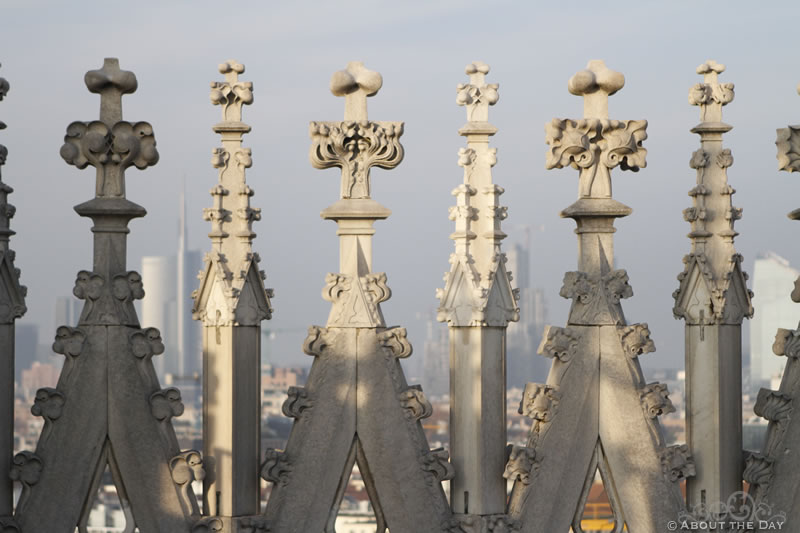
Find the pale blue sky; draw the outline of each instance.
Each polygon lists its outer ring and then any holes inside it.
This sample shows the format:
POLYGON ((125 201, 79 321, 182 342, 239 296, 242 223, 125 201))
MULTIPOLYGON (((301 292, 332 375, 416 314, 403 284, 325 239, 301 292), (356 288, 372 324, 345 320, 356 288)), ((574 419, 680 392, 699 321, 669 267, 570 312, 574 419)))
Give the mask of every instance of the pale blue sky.
POLYGON ((308 121, 341 119, 344 102, 327 91, 330 75, 354 59, 383 74, 385 86, 369 103, 372 120, 405 120, 406 160, 394 171, 373 170, 373 197, 393 210, 393 217, 376 225, 374 270, 387 272, 394 295, 383 307, 388 323, 406 325, 420 357, 424 331, 415 314, 437 306, 433 291, 440 286, 452 246, 447 209, 453 202, 450 192, 463 178, 455 155, 464 142, 456 133, 465 121, 465 110, 455 104, 455 86, 465 80, 464 65, 478 59, 493 66, 488 81, 500 83, 500 99, 489 118, 500 130, 491 144, 499 149, 494 180, 506 189, 509 241, 521 239, 523 224, 546 229, 533 235, 532 284, 545 288, 551 324, 564 325, 569 304, 558 296, 564 271, 576 268, 574 222, 557 217, 577 196, 577 171, 544 171, 544 124, 554 117, 580 118, 583 103, 566 91, 567 79, 595 58, 626 75, 626 87, 609 102, 612 119, 648 119, 648 166, 637 174, 614 171, 614 196, 634 209, 633 215, 616 223, 617 266, 627 269, 635 295, 623 304, 629 322, 649 322, 658 351, 641 359, 644 366, 682 366, 684 324, 672 319, 672 294, 689 244, 681 211, 692 204, 687 194, 696 177, 687 164, 699 141, 689 130, 699 121, 698 109, 687 104, 688 87, 701 80, 694 67, 710 58, 728 65, 721 80, 736 83, 736 98, 724 111, 724 120, 735 127, 724 139, 736 159, 729 171, 736 206, 745 208, 736 243, 749 271, 756 253, 771 249, 799 265, 798 230, 784 215, 800 205, 800 182, 776 170, 774 129, 800 121, 800 68, 796 32, 800 4, 791 1, 756 4, 749 2, 474 2, 470 1, 342 2, 48 2, 4 0, 0 25, 0 74, 11 82, 11 92, 0 105, 0 118, 9 125, 0 138, 10 151, 3 179, 17 190, 10 199, 17 207, 12 244, 29 290, 27 322, 39 323, 42 341, 52 336, 54 298, 71 293, 76 271, 92 266, 90 224, 71 208, 93 196, 94 172, 68 167, 58 155, 66 126, 72 121, 97 119, 98 97, 85 90, 83 73, 100 67, 105 56, 119 57, 122 68, 136 72, 140 90, 123 99, 125 119, 152 122, 162 160, 154 168, 127 171, 128 198, 146 207, 150 215, 131 224, 129 268, 139 270, 141 256, 173 253, 177 240, 177 207, 181 176, 187 176, 190 247, 206 250, 208 225, 200 218, 217 175, 208 160, 219 139, 210 130, 221 114, 208 100, 208 81, 222 79, 215 65, 232 57, 244 63, 255 90, 255 103, 244 110, 244 120, 254 127, 244 143, 253 149, 254 166, 247 174, 263 216, 255 245, 275 293, 273 328, 300 329, 283 335, 275 345, 276 361, 311 362, 300 350, 305 327, 326 321, 329 304, 319 297, 325 274, 338 266, 335 224, 321 220, 318 212, 338 198, 338 170, 315 171, 308 162, 308 121))

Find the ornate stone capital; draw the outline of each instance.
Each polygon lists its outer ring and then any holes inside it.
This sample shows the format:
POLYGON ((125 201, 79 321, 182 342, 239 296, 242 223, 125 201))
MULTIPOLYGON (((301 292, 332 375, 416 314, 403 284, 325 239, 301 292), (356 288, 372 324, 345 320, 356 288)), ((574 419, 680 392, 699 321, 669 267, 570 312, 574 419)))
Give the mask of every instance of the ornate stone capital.
POLYGON ((547 144, 551 145, 547 154, 546 169, 570 167, 580 170, 579 185, 579 198, 611 198, 612 194, 610 170, 618 166, 623 170, 637 171, 646 166, 646 150, 641 145, 646 137, 647 120, 631 120, 623 121, 603 119, 553 119, 545 128, 547 144))
POLYGON ((722 122, 721 107, 734 100, 734 83, 718 83, 718 75, 725 71, 725 66, 712 60, 709 60, 697 67, 696 73, 704 76, 704 83, 699 83, 690 88, 688 100, 691 105, 699 106, 701 111, 701 121, 709 123, 722 122))
POLYGON ((239 81, 238 75, 244 73, 245 69, 244 65, 234 60, 228 60, 218 66, 219 72, 225 75, 225 82, 219 82, 215 81, 210 84, 211 88, 210 97, 212 104, 222 106, 223 122, 241 122, 243 105, 250 105, 253 101, 253 86, 252 82, 239 81))
POLYGON ((485 84, 485 77, 490 71, 489 65, 479 61, 468 64, 465 68, 465 72, 470 78, 469 83, 462 83, 457 85, 457 94, 456 103, 461 106, 465 106, 467 110, 467 118, 468 122, 488 122, 488 107, 495 104, 499 100, 498 88, 499 84, 485 84))
POLYGON ((403 132, 403 122, 345 122, 312 122, 310 126, 310 134, 312 141, 310 160, 314 168, 322 169, 338 167, 342 169, 340 198, 345 199, 370 199, 370 167, 376 167, 386 169, 391 169, 399 165, 405 154, 399 140, 403 132))

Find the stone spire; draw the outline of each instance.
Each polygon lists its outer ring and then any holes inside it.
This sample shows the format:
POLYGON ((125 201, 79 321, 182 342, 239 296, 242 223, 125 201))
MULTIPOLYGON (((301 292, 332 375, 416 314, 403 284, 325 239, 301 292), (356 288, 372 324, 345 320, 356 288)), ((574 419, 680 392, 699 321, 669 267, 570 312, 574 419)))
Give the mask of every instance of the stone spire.
MULTIPOLYGON (((778 390, 760 389, 754 409, 756 414, 769 421, 766 442, 760 453, 749 454, 746 459, 743 477, 751 485, 748 502, 753 510, 753 520, 761 522, 761 531, 781 529, 784 525, 800 523, 800 481, 797 474, 800 469, 800 455, 793 453, 800 443, 800 420, 794 411, 798 409, 797 400, 800 396, 800 324, 796 330, 778 328, 772 351, 778 356, 786 356, 786 362, 782 380, 778 390)), ((790 172, 800 172, 800 125, 792 125, 777 130, 777 155, 779 170, 790 172)), ((795 303, 800 303, 800 278, 798 278, 790 297, 795 303)), ((787 215, 791 220, 800 220, 800 209, 795 209, 787 215)), ((800 84, 796 89, 800 94, 800 84)))
MULTIPOLYGON (((15 252, 9 248, 9 239, 15 232, 10 229, 10 219, 15 215, 15 207, 8 202, 8 195, 13 192, 12 188, 4 183, 0 172, 0 390, 4 391, 0 400, 0 454, 3 460, 0 464, 0 519, 0 532, 7 526, 11 531, 12 523, 11 516, 13 512, 13 483, 9 475, 11 466, 8 460, 13 454, 14 446, 15 334, 15 320, 23 316, 27 309, 25 305, 26 287, 20 285, 20 271, 14 265, 15 252)), ((0 102, 7 96, 10 86, 6 78, 0 77, 0 102)), ((0 171, 7 160, 8 149, 0 143, 0 171)), ((6 129, 6 125, 0 120, 0 130, 6 129)))
POLYGON ((93 219, 94 255, 92 271, 79 271, 73 293, 85 302, 77 327, 62 326, 57 329, 53 350, 67 357, 56 388, 39 389, 32 412, 45 420, 35 452, 23 451, 15 456, 10 476, 23 485, 15 516, 22 531, 35 532, 72 533, 76 527, 84 531, 105 467, 111 470, 129 530, 136 526, 142 531, 188 532, 200 517, 190 483, 203 477, 202 459, 196 451, 181 452, 170 420, 184 412, 179 389, 160 387, 151 359, 165 350, 159 331, 154 328, 140 328, 133 301, 144 296, 140 275, 126 267, 126 242, 129 220, 146 215, 145 209, 125 198, 125 170, 132 165, 143 170, 159 160, 152 128, 148 122, 123 122, 121 96, 136 91, 137 83, 134 73, 120 70, 117 58, 107 58, 101 69, 88 72, 84 79, 89 90, 101 96, 100 120, 70 123, 60 154, 67 163, 82 169, 91 164, 96 170, 95 198, 75 207, 77 214, 93 219))
POLYGON ((261 219, 260 209, 251 207, 250 200, 254 193, 246 183, 245 170, 252 166, 251 149, 242 147, 242 137, 251 127, 242 122, 242 106, 253 102, 253 83, 238 80, 246 68, 240 63, 230 60, 219 65, 219 72, 225 75, 225 82, 211 82, 211 102, 222 107, 223 121, 212 127, 221 136, 222 147, 213 149, 211 163, 219 172, 218 183, 210 190, 214 207, 204 209, 204 219, 212 223, 211 250, 205 257, 205 269, 201 271, 199 287, 194 293, 193 317, 203 323, 203 342, 204 456, 215 465, 214 470, 204 481, 204 511, 226 531, 239 531, 238 527, 251 523, 259 513, 260 491, 259 469, 260 459, 260 357, 261 321, 271 317, 271 289, 264 288, 265 273, 258 269, 259 256, 252 251, 252 242, 256 235, 252 229, 253 222, 261 219))
POLYGON ((697 476, 687 481, 687 503, 692 509, 727 501, 732 494, 741 491, 742 468, 741 461, 742 438, 741 429, 741 325, 744 317, 752 316, 751 294, 746 285, 747 276, 741 267, 742 259, 734 247, 734 222, 741 217, 742 210, 732 205, 731 198, 735 190, 728 184, 727 169, 733 162, 731 151, 722 147, 722 135, 733 127, 722 122, 722 108, 734 99, 733 83, 720 83, 718 77, 725 69, 724 65, 708 60, 696 69, 705 79, 689 90, 689 103, 700 107, 701 122, 690 131, 700 135, 701 148, 693 153, 689 164, 697 173, 697 183, 689 192, 694 204, 683 211, 684 218, 691 224, 691 252, 684 258, 685 270, 679 275, 680 287, 675 293, 674 317, 685 319, 686 354, 687 434, 688 444, 697 466, 697 476))
POLYGON ((566 273, 560 295, 573 300, 566 328, 547 326, 538 352, 554 360, 546 384, 528 383, 519 410, 534 422, 526 447, 512 446, 505 475, 515 481, 509 503, 509 516, 521 521, 523 532, 579 531, 581 517, 597 469, 602 476, 619 531, 624 525, 638 533, 662 532, 669 521, 677 519, 682 500, 678 481, 692 473, 693 467, 685 446, 666 447, 657 416, 673 410, 665 385, 645 382, 637 356, 655 349, 646 323, 627 325, 619 300, 633 296, 626 271, 613 269, 613 219, 630 215, 631 209, 612 199, 610 172, 614 167, 636 171, 645 166, 646 120, 609 120, 608 97, 623 88, 624 76, 607 68, 602 61, 591 61, 586 69, 572 76, 568 87, 571 93, 584 97, 584 119, 555 119, 545 127, 548 150, 546 165, 547 169, 571 166, 579 171, 579 199, 560 214, 576 221, 578 240, 578 271, 566 273))
POLYGON ((345 121, 310 123, 311 145, 310 160, 315 168, 341 168, 340 199, 320 213, 323 218, 337 222, 340 245, 340 272, 327 275, 322 297, 332 303, 326 327, 312 326, 302 348, 315 358, 305 387, 291 387, 283 407, 284 414, 295 419, 285 451, 268 450, 260 473, 273 484, 266 514, 274 531, 288 533, 332 530, 353 466, 357 463, 377 519, 377 532, 389 527, 392 533, 414 533, 449 529, 451 516, 441 483, 453 477, 446 450, 430 450, 419 420, 433 412, 419 386, 408 385, 398 359, 408 357, 412 352, 404 327, 387 328, 379 305, 391 296, 385 273, 372 272, 372 250, 373 222, 389 217, 390 211, 371 199, 370 167, 395 168, 404 156, 399 140, 403 130, 402 122, 372 122, 367 118, 366 98, 377 93, 383 83, 380 74, 366 69, 361 62, 352 62, 332 77, 330 88, 334 95, 345 97, 345 121))
POLYGON ((488 122, 488 107, 498 102, 498 84, 486 84, 485 78, 490 66, 476 61, 466 67, 469 83, 458 85, 456 103, 466 107, 468 121, 458 132, 467 138, 467 147, 459 149, 458 164, 464 168, 463 182, 451 192, 456 198, 456 206, 450 208, 450 218, 457 226, 451 238, 455 243, 455 251, 450 257, 451 269, 445 276, 445 288, 437 291, 440 304, 438 320, 448 322, 450 335, 451 371, 451 410, 450 439, 452 462, 458 475, 451 481, 451 508, 464 522, 497 521, 506 511, 506 481, 503 477, 506 457, 505 376, 505 344, 507 322, 518 320, 517 293, 511 286, 511 273, 505 270, 506 258, 499 247, 504 236, 500 222, 507 217, 506 208, 498 203, 504 189, 493 183, 491 169, 496 164, 496 149, 488 147, 489 138, 498 130, 488 122))

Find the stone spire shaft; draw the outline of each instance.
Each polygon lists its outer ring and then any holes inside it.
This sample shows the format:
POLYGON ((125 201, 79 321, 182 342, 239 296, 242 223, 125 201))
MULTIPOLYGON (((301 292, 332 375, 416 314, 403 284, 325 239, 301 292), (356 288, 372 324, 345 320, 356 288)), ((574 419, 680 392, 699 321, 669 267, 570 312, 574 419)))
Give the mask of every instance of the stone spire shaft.
MULTIPOLYGON (((0 456, 3 460, 0 464, 0 531, 6 526, 11 527, 10 517, 13 513, 14 496, 12 479, 9 474, 11 467, 10 460, 14 451, 15 329, 15 320, 23 316, 26 311, 25 300, 27 289, 19 283, 20 271, 14 267, 15 252, 9 248, 9 238, 16 233, 10 229, 10 219, 15 215, 15 207, 8 202, 8 195, 13 192, 12 188, 3 182, 0 174, 0 310, 0 387, 2 394, 0 398, 0 456)), ((10 88, 8 81, 0 76, 0 102, 5 98, 10 88)), ((7 159, 8 149, 0 143, 0 173, 7 159)), ((6 129, 6 125, 0 120, 0 130, 6 129)))
POLYGON ((752 316, 751 294, 746 285, 747 276, 741 266, 742 258, 734 248, 734 224, 741 216, 742 210, 733 206, 731 200, 735 190, 728 184, 727 169, 733 162, 731 150, 723 147, 723 135, 733 127, 722 122, 722 108, 734 99, 734 84, 718 82, 725 67, 713 61, 708 61, 698 67, 696 72, 705 78, 689 90, 689 103, 700 107, 701 122, 690 131, 700 136, 700 149, 693 153, 689 165, 697 171, 697 183, 689 192, 694 204, 683 211, 684 219, 691 224, 691 252, 684 258, 685 270, 679 275, 680 287, 675 293, 674 317, 685 319, 686 355, 687 434, 689 447, 697 464, 697 475, 687 481, 687 502, 691 508, 728 501, 730 495, 741 490, 742 467, 741 460, 742 437, 741 430, 741 325, 744 318, 752 316))
POLYGON ((22 451, 15 456, 10 476, 23 484, 15 515, 21 531, 49 531, 55 533, 72 533, 76 527, 84 530, 105 468, 111 471, 126 521, 126 529, 137 527, 144 531, 189 532, 200 517, 196 501, 190 489, 191 482, 204 476, 202 459, 198 451, 181 451, 170 419, 183 413, 180 391, 173 387, 161 389, 151 358, 164 352, 164 344, 157 328, 140 328, 133 302, 145 296, 140 274, 127 270, 125 249, 129 220, 146 215, 144 208, 125 198, 125 170, 132 165, 142 170, 159 161, 152 127, 146 122, 131 123, 122 120, 121 96, 136 91, 137 83, 134 73, 120 70, 117 58, 106 58, 101 69, 88 72, 84 79, 89 91, 101 95, 100 120, 69 124, 60 156, 81 170, 91 164, 96 170, 95 198, 75 207, 77 213, 94 221, 93 271, 79 271, 72 294, 86 302, 76 328, 66 324, 57 329, 53 350, 67 358, 56 387, 39 389, 31 412, 45 420, 35 451, 22 451))
POLYGON ((454 473, 445 449, 430 450, 420 420, 433 414, 420 386, 407 384, 399 359, 411 356, 412 349, 404 327, 387 328, 379 305, 391 297, 385 273, 372 273, 372 250, 373 222, 389 217, 390 211, 371 198, 370 167, 393 169, 403 160, 403 150, 399 139, 404 129, 401 122, 371 122, 367 116, 366 98, 377 93, 382 84, 381 74, 366 69, 361 62, 350 62, 345 69, 334 73, 329 87, 334 95, 345 97, 345 120, 337 122, 312 122, 310 160, 315 168, 341 168, 340 199, 320 213, 323 218, 336 221, 340 245, 340 272, 327 274, 322 296, 332 304, 326 327, 311 326, 302 349, 315 357, 305 387, 290 387, 282 413, 295 419, 285 451, 267 450, 261 471, 263 478, 273 483, 266 513, 273 531, 296 533, 333 530, 352 469, 357 464, 376 517, 376 532, 388 528, 394 533, 446 530, 452 517, 440 482, 451 479, 454 473))
POLYGON ((457 87, 457 103, 466 107, 468 121, 458 132, 467 139, 467 147, 459 149, 458 164, 464 168, 463 182, 451 192, 456 198, 456 206, 450 208, 450 218, 457 228, 450 238, 455 241, 455 252, 450 256, 451 269, 445 276, 446 286, 436 292, 440 302, 437 319, 448 322, 450 334, 451 421, 450 425, 451 459, 458 474, 451 482, 451 509, 463 519, 491 520, 490 516, 505 514, 506 484, 504 477, 506 438, 505 338, 508 321, 518 321, 517 292, 512 289, 510 272, 505 269, 506 258, 499 246, 505 235, 501 228, 501 221, 506 218, 506 208, 498 204, 503 189, 493 182, 491 169, 496 164, 496 148, 489 148, 489 138, 498 131, 488 120, 488 109, 498 101, 498 84, 486 84, 485 78, 490 66, 476 61, 465 68, 471 80, 457 87))
POLYGON ((219 65, 219 72, 225 75, 225 82, 211 82, 211 102, 222 107, 223 121, 212 127, 221 137, 222 147, 212 150, 212 166, 219 171, 218 183, 211 189, 213 207, 204 209, 204 219, 212 223, 211 250, 206 256, 198 290, 194 292, 193 318, 203 322, 203 340, 204 456, 211 458, 215 466, 214 474, 204 480, 204 511, 223 525, 226 531, 238 531, 237 527, 251 523, 259 512, 260 482, 259 478, 260 450, 260 357, 261 321, 271 317, 271 290, 264 287, 265 273, 258 269, 259 256, 252 251, 252 242, 256 235, 252 229, 253 222, 260 220, 260 209, 251 207, 250 200, 254 193, 246 182, 245 171, 252 166, 251 149, 242 147, 242 137, 251 127, 242 122, 242 107, 253 102, 253 83, 238 80, 246 68, 240 63, 230 60, 219 65))
MULTIPOLYGON (((754 413, 768 421, 766 440, 761 452, 749 454, 746 458, 743 477, 750 485, 748 502, 753 510, 751 520, 760 522, 760 531, 786 529, 791 524, 800 522, 800 480, 797 474, 800 469, 800 454, 792 453, 800 443, 800 420, 796 412, 800 395, 800 323, 796 329, 778 328, 772 349, 775 355, 785 357, 786 361, 782 379, 778 390, 760 389, 754 408, 754 413)), ((800 125, 792 125, 777 130, 777 157, 779 170, 789 172, 800 172, 800 125)), ((792 301, 800 304, 800 278, 798 278, 790 295, 792 301)), ((800 209, 795 209, 787 215, 791 220, 800 220, 800 209)), ((796 90, 800 94, 800 84, 796 90)))
POLYGON ((685 446, 666 447, 657 416, 674 410, 664 384, 646 382, 637 357, 655 349, 646 323, 627 325, 620 301, 633 295, 626 271, 614 268, 613 249, 614 220, 629 215, 632 210, 612 198, 611 170, 616 167, 636 171, 646 165, 643 142, 646 138, 646 120, 613 120, 608 118, 608 97, 623 88, 624 76, 607 68, 602 61, 593 61, 569 80, 569 92, 584 98, 584 119, 553 119, 545 128, 548 150, 546 164, 548 169, 570 166, 579 171, 578 200, 560 214, 576 221, 578 240, 578 271, 566 272, 560 296, 573 300, 566 328, 546 326, 538 353, 554 359, 546 384, 527 383, 518 411, 533 420, 527 446, 512 446, 505 474, 515 482, 509 502, 509 514, 520 521, 524 533, 578 530, 591 486, 599 470, 609 497, 617 531, 662 532, 669 521, 677 519, 682 502, 678 481, 692 474, 692 463, 685 446))

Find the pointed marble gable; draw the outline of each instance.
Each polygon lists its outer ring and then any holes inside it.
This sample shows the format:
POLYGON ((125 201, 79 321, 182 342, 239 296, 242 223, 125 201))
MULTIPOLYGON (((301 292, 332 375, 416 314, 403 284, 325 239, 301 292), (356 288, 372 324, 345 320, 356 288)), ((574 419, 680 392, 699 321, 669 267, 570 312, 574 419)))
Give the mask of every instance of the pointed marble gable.
POLYGON ((498 254, 491 276, 485 305, 482 310, 484 315, 484 323, 489 326, 507 326, 508 322, 519 320, 519 309, 517 305, 517 292, 511 284, 512 278, 511 273, 506 271, 506 254, 498 254))
POLYGON ((691 254, 685 257, 686 264, 684 272, 679 275, 680 287, 673 295, 676 303, 673 312, 676 318, 682 318, 693 323, 713 323, 715 315, 719 306, 719 300, 714 297, 717 292, 716 283, 711 272, 706 263, 705 255, 691 254))
POLYGON ((450 271, 446 275, 446 284, 444 289, 437 295, 441 301, 437 317, 438 321, 445 321, 455 326, 466 326, 472 324, 474 311, 479 310, 479 303, 476 293, 480 295, 481 291, 475 280, 478 276, 468 260, 453 257, 453 265, 450 271))

